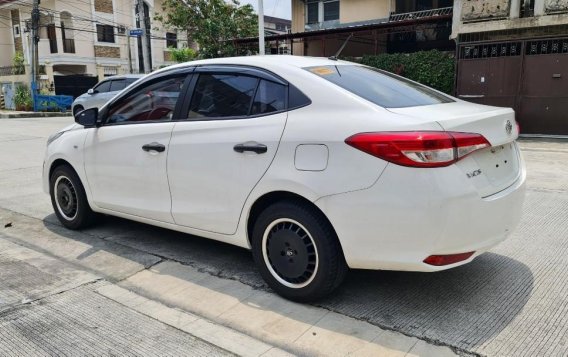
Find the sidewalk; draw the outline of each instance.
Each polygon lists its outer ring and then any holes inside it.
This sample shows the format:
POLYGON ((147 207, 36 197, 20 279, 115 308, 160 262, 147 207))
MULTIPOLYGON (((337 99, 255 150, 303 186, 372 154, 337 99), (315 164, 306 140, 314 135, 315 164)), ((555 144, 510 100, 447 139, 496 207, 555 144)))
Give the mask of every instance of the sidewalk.
POLYGON ((0 119, 28 118, 36 118, 53 117, 57 117, 72 116, 71 112, 34 112, 16 111, 0 109, 0 119))
POLYGON ((235 280, 221 278, 197 268, 151 254, 82 232, 73 232, 51 223, 52 216, 43 221, 0 208, 0 286, 10 286, 8 290, 0 289, 0 332, 0 351, 0 355, 21 354, 31 355, 33 351, 44 351, 49 348, 48 354, 97 355, 103 350, 120 352, 137 347, 135 355, 201 355, 204 350, 208 355, 285 356, 292 354, 310 356, 428 356, 445 357, 456 356, 450 348, 430 344, 425 341, 381 328, 319 307, 290 302, 263 290, 259 290, 235 280), (18 338, 27 340, 36 350, 21 350, 18 338), (83 340, 88 341, 86 350, 82 345, 83 340), (154 349, 160 340, 160 352, 154 349), (2 228, 7 223, 11 223, 10 227, 2 228), (183 346, 185 353, 178 353, 183 346))
POLYGON ((61 355, 125 355, 148 356, 160 355, 183 356, 288 356, 286 352, 243 334, 191 314, 151 301, 121 288, 88 271, 79 268, 49 255, 11 242, 9 237, 0 233, 0 303, 0 356, 61 355))

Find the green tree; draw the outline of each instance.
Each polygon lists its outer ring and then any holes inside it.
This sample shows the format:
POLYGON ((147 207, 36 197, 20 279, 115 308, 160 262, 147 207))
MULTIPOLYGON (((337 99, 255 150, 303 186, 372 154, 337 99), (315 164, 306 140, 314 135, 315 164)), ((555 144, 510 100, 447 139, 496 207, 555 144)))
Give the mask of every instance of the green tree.
POLYGON ((187 32, 188 36, 199 44, 199 57, 204 58, 225 57, 239 54, 231 39, 257 36, 258 26, 258 19, 251 5, 241 5, 238 0, 232 0, 228 2, 224 0, 164 0, 162 4, 162 12, 154 17, 165 26, 187 32))
POLYGON ((180 63, 191 61, 196 59, 197 55, 197 51, 191 48, 184 47, 184 48, 177 49, 175 48, 171 48, 170 53, 172 58, 175 62, 180 63))

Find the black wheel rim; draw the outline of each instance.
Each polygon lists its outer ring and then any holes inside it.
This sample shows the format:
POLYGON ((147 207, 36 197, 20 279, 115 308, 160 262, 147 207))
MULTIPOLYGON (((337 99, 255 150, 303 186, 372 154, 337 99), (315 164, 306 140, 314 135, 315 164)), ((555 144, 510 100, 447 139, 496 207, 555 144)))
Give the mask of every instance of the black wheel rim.
POLYGON ((272 275, 284 285, 295 288, 299 288, 308 285, 313 279, 317 271, 318 263, 317 248, 312 237, 309 233, 302 225, 295 221, 287 219, 281 219, 272 223, 265 231, 263 242, 263 251, 265 260, 272 275))
POLYGON ((78 202, 76 190, 72 183, 68 178, 64 176, 60 176, 57 180, 54 186, 55 190, 55 198, 57 206, 59 212, 65 219, 70 220, 74 219, 76 217, 78 210, 78 202))

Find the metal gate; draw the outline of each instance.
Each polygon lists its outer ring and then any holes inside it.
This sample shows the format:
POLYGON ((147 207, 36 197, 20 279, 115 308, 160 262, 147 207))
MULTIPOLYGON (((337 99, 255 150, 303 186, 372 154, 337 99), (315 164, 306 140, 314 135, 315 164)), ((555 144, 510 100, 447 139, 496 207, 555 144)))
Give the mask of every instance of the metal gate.
POLYGON ((482 104, 509 107, 514 108, 523 134, 568 135, 568 96, 568 38, 519 41, 512 41, 496 43, 468 44, 460 45, 459 52, 456 94, 462 99, 482 104))
POLYGON ((4 105, 6 109, 15 110, 14 93, 14 87, 12 83, 1 83, 0 88, 4 97, 4 105))
POLYGON ((55 75, 54 78, 55 95, 69 95, 75 98, 82 94, 86 93, 89 89, 95 86, 98 81, 98 78, 94 76, 80 75, 64 75, 66 76, 55 75))

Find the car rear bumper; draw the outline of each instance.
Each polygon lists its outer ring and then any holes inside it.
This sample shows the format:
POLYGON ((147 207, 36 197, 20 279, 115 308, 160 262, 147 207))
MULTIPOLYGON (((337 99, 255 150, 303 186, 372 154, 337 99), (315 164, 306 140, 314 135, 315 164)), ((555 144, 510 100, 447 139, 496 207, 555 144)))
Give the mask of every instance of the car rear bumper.
POLYGON ((438 271, 465 264, 504 240, 518 224, 521 216, 525 192, 526 170, 521 158, 520 173, 514 184, 503 190, 483 199, 475 187, 456 165, 434 169, 420 169, 404 167, 390 164, 376 183, 368 189, 324 197, 315 202, 330 220, 338 235, 348 264, 351 268, 366 269, 419 271, 438 271), (428 265, 422 261, 430 255, 447 255, 475 251, 469 259, 449 265, 439 266, 428 265))

